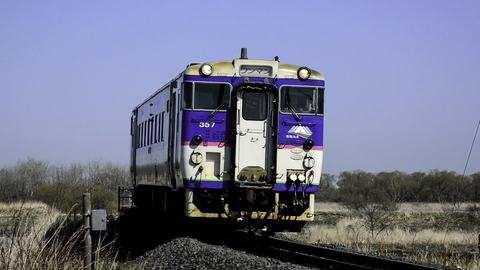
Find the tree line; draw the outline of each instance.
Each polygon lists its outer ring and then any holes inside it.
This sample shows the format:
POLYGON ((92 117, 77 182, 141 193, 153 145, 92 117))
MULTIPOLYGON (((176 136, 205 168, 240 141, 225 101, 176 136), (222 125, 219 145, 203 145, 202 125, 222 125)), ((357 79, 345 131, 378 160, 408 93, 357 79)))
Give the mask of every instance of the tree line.
MULTIPOLYGON (((470 224, 477 224, 480 219, 480 209, 477 205, 480 201, 480 172, 465 176, 452 171, 446 171, 432 170, 428 172, 420 172, 408 173, 397 171, 389 172, 371 173, 360 170, 351 172, 347 171, 341 172, 338 176, 326 174, 322 175, 320 190, 316 195, 316 201, 326 201, 339 203, 352 212, 354 217, 358 217, 362 224, 370 233, 371 238, 375 239, 380 232, 392 229, 396 223, 397 218, 396 211, 400 203, 441 203, 449 206, 444 208, 449 210, 450 220, 454 223, 459 220, 455 217, 461 203, 468 203, 468 220, 474 221, 470 224)), ((448 223, 446 229, 452 224, 448 223)))
POLYGON ((86 192, 91 193, 92 207, 99 209, 113 210, 117 208, 117 192, 118 186, 129 186, 129 167, 99 160, 89 162, 85 164, 80 164, 76 163, 69 165, 52 165, 47 162, 42 161, 32 158, 25 160, 19 160, 15 166, 0 169, 0 202, 5 202, 7 203, 30 200, 40 201, 64 211, 69 211, 76 204, 82 207, 82 194, 86 192))
MULTIPOLYGON (((65 211, 69 210, 75 203, 81 204, 81 194, 89 191, 92 195, 92 206, 98 208, 116 209, 117 199, 117 187, 122 186, 128 187, 130 183, 130 176, 128 166, 116 164, 99 160, 89 162, 85 164, 54 165, 33 158, 17 161, 15 166, 7 167, 0 169, 0 202, 12 202, 26 200, 34 200, 41 201, 65 211)), ((383 206, 388 203, 395 204, 406 202, 445 203, 480 202, 480 172, 465 176, 452 171, 446 171, 432 170, 428 172, 420 172, 408 173, 397 171, 389 172, 371 173, 360 170, 342 172, 338 175, 322 174, 319 191, 316 195, 316 201, 333 202, 341 203, 345 205, 360 205, 367 202, 382 202, 383 206)))
POLYGON ((394 203, 402 203, 406 202, 419 203, 450 203, 473 202, 480 202, 480 171, 471 175, 464 175, 451 171, 446 171, 432 170, 428 172, 421 172, 407 173, 399 171, 374 173, 371 173, 360 170, 354 171, 343 171, 339 175, 323 174, 321 180, 320 191, 316 196, 316 201, 339 202, 347 202, 353 200, 387 201, 394 203))

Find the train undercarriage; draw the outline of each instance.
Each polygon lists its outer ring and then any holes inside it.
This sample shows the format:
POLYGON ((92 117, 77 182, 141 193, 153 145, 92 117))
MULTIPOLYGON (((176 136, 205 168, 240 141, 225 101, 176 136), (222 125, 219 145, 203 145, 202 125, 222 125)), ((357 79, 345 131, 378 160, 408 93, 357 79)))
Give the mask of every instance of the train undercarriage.
POLYGON ((202 222, 210 226, 235 229, 240 230, 259 231, 263 233, 269 233, 277 231, 290 231, 297 232, 301 230, 307 222, 313 220, 313 212, 314 194, 297 192, 277 192, 264 188, 236 188, 228 190, 210 189, 181 189, 173 190, 169 188, 155 186, 139 185, 132 189, 119 189, 119 202, 120 210, 124 211, 130 208, 136 208, 151 209, 152 214, 164 214, 181 219, 185 218, 190 222, 202 222))

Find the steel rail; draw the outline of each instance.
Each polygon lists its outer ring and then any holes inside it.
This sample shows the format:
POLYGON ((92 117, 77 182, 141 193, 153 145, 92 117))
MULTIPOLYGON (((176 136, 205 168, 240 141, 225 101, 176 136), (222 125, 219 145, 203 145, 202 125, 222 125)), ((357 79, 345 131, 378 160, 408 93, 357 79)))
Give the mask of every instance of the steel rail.
POLYGON ((440 269, 429 266, 415 263, 358 253, 342 250, 337 250, 278 238, 266 237, 255 234, 247 233, 234 233, 236 234, 223 235, 219 236, 224 241, 228 241, 229 245, 233 245, 256 255, 272 257, 283 261, 320 269, 381 269, 398 270, 402 269, 423 270, 440 269))

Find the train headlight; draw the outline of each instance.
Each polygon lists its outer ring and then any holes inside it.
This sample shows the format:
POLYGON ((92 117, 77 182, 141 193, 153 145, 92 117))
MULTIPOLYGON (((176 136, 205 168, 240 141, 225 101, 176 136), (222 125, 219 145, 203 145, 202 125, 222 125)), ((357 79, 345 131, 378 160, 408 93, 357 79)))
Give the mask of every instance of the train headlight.
MULTIPOLYGON (((191 162, 196 165, 200 164, 201 162, 202 164, 203 158, 203 157, 201 153, 197 152, 193 152, 191 155, 191 162)), ((200 169, 203 170, 203 169, 204 168, 200 169)))
POLYGON ((205 63, 201 65, 200 70, 201 74, 205 76, 210 76, 213 72, 213 68, 211 64, 205 63))
POLYGON ((289 175, 289 180, 291 180, 293 182, 297 180, 297 175, 293 173, 289 175))
POLYGON ((311 73, 309 68, 305 67, 300 67, 297 72, 298 77, 302 80, 307 80, 310 76, 311 73))
POLYGON ((297 178, 298 178, 299 181, 304 182, 306 178, 305 179, 305 175, 301 174, 299 174, 297 178))
POLYGON ((315 159, 313 158, 314 157, 306 156, 303 161, 303 164, 305 168, 310 169, 314 167, 315 165, 315 159))
POLYGON ((193 140, 191 140, 193 144, 198 145, 203 141, 201 136, 200 135, 196 135, 191 139, 193 140))

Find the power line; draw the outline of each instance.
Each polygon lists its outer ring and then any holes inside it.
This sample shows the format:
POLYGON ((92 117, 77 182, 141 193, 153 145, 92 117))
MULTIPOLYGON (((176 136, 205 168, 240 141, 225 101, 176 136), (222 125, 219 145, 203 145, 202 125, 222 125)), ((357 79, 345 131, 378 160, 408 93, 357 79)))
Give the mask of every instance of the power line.
POLYGON ((467 159, 466 163, 462 177, 462 180, 464 176, 467 168, 470 157, 475 141, 478 131, 480 124, 480 120, 479 120, 476 130, 472 143, 467 159))

